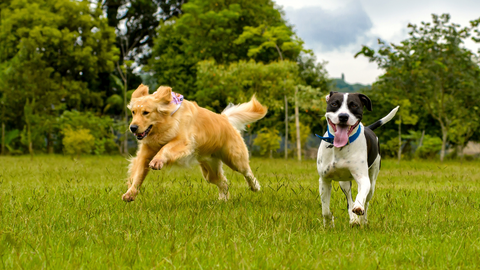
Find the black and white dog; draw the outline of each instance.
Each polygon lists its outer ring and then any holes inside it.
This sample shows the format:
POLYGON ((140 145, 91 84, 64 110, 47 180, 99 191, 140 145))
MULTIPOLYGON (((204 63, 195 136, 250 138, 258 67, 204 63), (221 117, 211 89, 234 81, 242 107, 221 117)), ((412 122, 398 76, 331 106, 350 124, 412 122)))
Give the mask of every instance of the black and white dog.
POLYGON ((322 213, 325 226, 333 226, 334 218, 330 210, 330 201, 332 185, 332 181, 338 181, 341 188, 347 199, 349 216, 351 225, 363 225, 367 223, 367 216, 368 202, 372 198, 381 163, 380 151, 378 139, 373 130, 390 121, 395 115, 399 107, 394 108, 387 116, 369 126, 365 127, 361 123, 364 105, 369 111, 373 111, 371 101, 366 95, 355 93, 347 93, 331 92, 326 96, 327 106, 326 118, 328 122, 328 130, 323 137, 319 136, 322 140, 320 144, 317 159, 317 169, 320 176, 319 182, 322 205, 322 213), (351 185, 352 175, 358 185, 358 192, 355 203, 352 198, 351 185))

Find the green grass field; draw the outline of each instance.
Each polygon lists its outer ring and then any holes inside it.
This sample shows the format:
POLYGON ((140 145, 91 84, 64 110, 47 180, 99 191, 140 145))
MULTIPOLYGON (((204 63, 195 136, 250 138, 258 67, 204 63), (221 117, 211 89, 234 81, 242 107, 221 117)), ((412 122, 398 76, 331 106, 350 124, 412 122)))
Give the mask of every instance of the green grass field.
POLYGON ((314 160, 300 163, 295 161, 252 159, 250 164, 263 188, 259 194, 249 191, 243 178, 229 169, 225 170, 230 183, 230 202, 217 201, 217 188, 202 179, 199 168, 168 168, 163 171, 150 173, 144 184, 142 192, 133 203, 124 203, 120 197, 126 190, 125 182, 127 161, 121 157, 84 157, 78 161, 59 156, 36 156, 32 162, 29 157, 0 157, 0 269, 131 269, 161 269, 165 268, 196 269, 402 269, 424 268, 441 269, 480 269, 480 162, 437 162, 417 161, 403 162, 400 166, 394 161, 384 160, 377 184, 377 188, 369 209, 370 226, 350 228, 344 195, 335 182, 331 205, 335 218, 335 228, 324 229, 318 190, 318 179, 314 160))

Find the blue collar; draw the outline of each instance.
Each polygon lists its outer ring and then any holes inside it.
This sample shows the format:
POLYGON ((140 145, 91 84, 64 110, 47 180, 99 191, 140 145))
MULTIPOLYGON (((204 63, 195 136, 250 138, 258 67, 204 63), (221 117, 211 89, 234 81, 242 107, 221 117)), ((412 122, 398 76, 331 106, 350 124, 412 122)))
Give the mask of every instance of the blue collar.
MULTIPOLYGON (((320 139, 325 141, 328 143, 333 144, 334 139, 334 135, 330 132, 328 125, 327 132, 327 137, 323 137, 316 134, 315 135, 320 138, 320 139)), ((349 144, 354 142, 359 136, 361 134, 362 126, 360 123, 357 130, 353 135, 349 136, 349 144)))

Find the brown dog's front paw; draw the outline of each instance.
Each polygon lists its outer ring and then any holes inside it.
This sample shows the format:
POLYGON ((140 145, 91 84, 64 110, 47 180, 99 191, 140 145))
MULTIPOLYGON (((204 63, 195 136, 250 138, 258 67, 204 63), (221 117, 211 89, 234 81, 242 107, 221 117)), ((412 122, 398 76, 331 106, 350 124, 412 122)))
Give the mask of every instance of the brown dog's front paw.
POLYGON ((154 159, 149 163, 149 167, 154 170, 160 170, 162 169, 164 165, 164 161, 163 161, 159 159, 154 159))
POLYGON ((128 192, 124 194, 123 193, 122 200, 126 202, 130 202, 135 200, 135 196, 134 196, 128 192))

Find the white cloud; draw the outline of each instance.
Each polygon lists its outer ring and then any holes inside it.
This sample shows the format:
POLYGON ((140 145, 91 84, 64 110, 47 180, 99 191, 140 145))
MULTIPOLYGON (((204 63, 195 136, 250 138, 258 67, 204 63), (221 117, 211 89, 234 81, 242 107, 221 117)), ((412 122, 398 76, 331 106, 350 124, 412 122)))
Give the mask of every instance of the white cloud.
POLYGON ((295 27, 297 33, 306 43, 308 48, 324 51, 330 51, 337 50, 352 44, 358 43, 369 31, 372 27, 372 23, 369 17, 363 9, 360 2, 356 1, 347 6, 333 10, 329 10, 319 6, 307 7, 296 9, 289 7, 285 9, 287 18, 295 27))
MULTIPOLYGON (((422 21, 431 21, 431 14, 450 13, 451 21, 467 27, 470 21, 480 17, 480 0, 401 0, 321 0, 273 0, 279 5, 285 8, 287 21, 295 25, 297 33, 304 41, 307 48, 313 49, 319 61, 326 60, 330 63, 326 67, 331 77, 340 77, 343 72, 348 82, 373 83, 382 72, 376 68, 376 64, 370 63, 365 57, 353 58, 354 54, 360 50, 362 45, 374 46, 378 37, 387 42, 397 43, 408 38, 408 23, 418 24, 422 21)), ((474 52, 478 51, 480 44, 469 41, 465 45, 474 52)))

